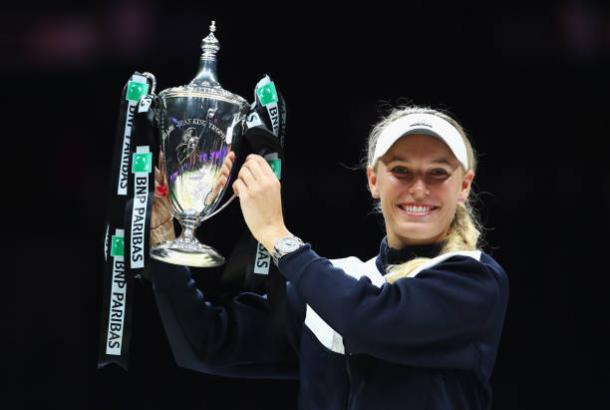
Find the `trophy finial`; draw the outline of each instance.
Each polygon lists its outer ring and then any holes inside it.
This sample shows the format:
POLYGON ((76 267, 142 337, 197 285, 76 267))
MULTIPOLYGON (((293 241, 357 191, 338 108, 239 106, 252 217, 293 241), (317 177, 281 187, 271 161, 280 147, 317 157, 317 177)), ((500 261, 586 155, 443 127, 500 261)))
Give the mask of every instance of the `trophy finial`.
POLYGON ((202 59, 211 60, 216 60, 216 54, 220 48, 219 42, 214 34, 216 30, 216 24, 213 19, 209 28, 210 32, 207 37, 202 40, 202 49, 203 53, 202 55, 202 59))

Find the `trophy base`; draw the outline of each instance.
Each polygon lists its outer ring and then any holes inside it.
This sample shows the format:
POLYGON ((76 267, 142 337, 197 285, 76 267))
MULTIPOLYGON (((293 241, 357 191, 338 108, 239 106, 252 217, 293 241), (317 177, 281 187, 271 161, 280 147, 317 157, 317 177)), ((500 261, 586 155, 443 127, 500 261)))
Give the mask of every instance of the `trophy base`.
POLYGON ((154 247, 150 251, 150 256, 154 259, 167 263, 177 265, 197 267, 215 267, 223 265, 226 259, 211 247, 202 244, 197 241, 192 242, 184 241, 177 239, 177 240, 165 242, 154 247))

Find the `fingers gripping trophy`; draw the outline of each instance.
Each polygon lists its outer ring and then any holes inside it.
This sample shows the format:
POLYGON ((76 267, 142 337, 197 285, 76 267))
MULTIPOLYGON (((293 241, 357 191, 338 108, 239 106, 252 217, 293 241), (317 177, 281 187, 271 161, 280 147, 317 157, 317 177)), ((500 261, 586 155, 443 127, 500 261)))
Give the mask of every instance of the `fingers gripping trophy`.
POLYGON ((156 97, 155 118, 160 139, 160 164, 161 180, 167 184, 167 197, 171 206, 171 212, 183 228, 179 237, 154 246, 150 252, 152 258, 173 264, 202 267, 212 267, 222 265, 226 260, 215 249, 199 242, 194 233, 200 224, 220 211, 235 198, 234 194, 220 207, 221 202, 228 187, 235 157, 232 150, 244 135, 250 106, 245 99, 222 88, 217 79, 217 53, 221 47, 215 35, 216 27, 213 20, 208 37, 203 38, 199 70, 194 79, 187 85, 165 89, 156 97))

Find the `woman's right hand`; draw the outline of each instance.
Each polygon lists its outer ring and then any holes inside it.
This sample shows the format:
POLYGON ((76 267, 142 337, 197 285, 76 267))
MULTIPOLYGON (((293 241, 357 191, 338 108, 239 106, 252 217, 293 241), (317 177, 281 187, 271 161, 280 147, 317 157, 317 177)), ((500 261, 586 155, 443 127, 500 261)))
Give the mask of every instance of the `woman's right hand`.
POLYGON ((167 180, 164 164, 163 152, 159 153, 159 165, 154 169, 155 181, 155 185, 154 196, 151 215, 151 226, 150 245, 151 247, 164 242, 175 239, 175 233, 171 209, 171 204, 169 200, 169 196, 167 180))

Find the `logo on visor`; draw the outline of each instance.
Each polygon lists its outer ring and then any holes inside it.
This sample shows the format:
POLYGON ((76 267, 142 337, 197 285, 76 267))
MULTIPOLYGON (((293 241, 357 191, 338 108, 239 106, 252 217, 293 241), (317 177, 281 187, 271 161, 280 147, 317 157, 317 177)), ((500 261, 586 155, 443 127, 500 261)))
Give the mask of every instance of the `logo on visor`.
POLYGON ((410 127, 420 126, 424 126, 428 128, 433 128, 432 125, 429 124, 424 122, 416 122, 412 124, 410 124, 410 127))

